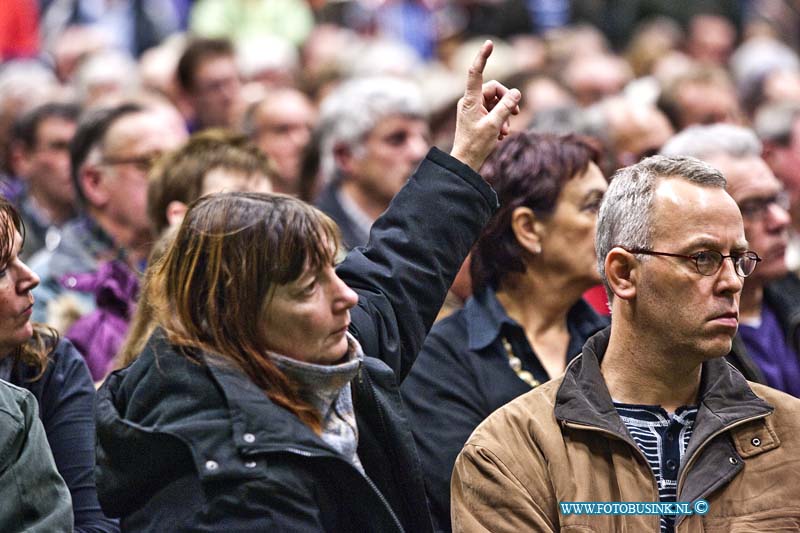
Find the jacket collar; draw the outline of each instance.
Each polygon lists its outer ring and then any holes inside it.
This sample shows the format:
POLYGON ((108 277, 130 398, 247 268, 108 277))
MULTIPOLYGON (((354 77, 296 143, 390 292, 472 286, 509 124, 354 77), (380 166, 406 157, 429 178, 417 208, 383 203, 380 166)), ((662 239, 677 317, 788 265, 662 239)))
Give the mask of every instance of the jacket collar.
MULTIPOLYGON (((466 302, 464 309, 464 315, 467 323, 468 339, 468 349, 473 352, 478 352, 492 345, 505 328, 514 328, 522 330, 521 326, 509 316, 497 298, 496 293, 493 289, 487 288, 476 294, 466 302)), ((567 321, 570 338, 587 339, 594 333, 608 324, 607 319, 597 314, 582 298, 568 312, 567 321)), ((577 352, 577 348, 571 355, 577 352)))
MULTIPOLYGON (((554 414, 559 421, 576 423, 608 431, 625 440, 630 440, 627 431, 616 410, 600 370, 600 364, 608 346, 611 331, 609 327, 592 336, 584 346, 583 353, 570 363, 557 393, 554 414)), ((703 363, 699 397, 699 408, 692 443, 699 445, 709 436, 736 422, 769 414, 775 409, 753 393, 743 376, 721 357, 703 363)), ((687 454, 693 450, 691 444, 687 454)))
POLYGON ((497 298, 494 290, 488 288, 481 291, 468 300, 464 308, 464 313, 468 326, 468 350, 475 352, 481 351, 494 343, 504 327, 520 328, 514 320, 509 317, 497 298))

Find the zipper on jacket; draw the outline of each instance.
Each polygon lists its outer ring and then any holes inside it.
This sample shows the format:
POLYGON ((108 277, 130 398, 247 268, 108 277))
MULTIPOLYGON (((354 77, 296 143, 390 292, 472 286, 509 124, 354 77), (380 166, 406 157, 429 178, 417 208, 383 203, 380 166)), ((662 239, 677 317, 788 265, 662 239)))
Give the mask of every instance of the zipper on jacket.
POLYGON ((306 457, 329 458, 334 458, 346 463, 351 468, 357 471, 367 482, 370 487, 378 496, 380 500, 384 505, 400 532, 404 532, 405 531, 401 523, 389 503, 371 479, 366 474, 359 471, 353 465, 341 458, 327 454, 312 453, 308 451, 295 448, 285 448, 285 451, 306 457))
MULTIPOLYGON (((364 370, 364 366, 362 363, 359 367, 357 376, 360 384, 364 386, 368 393, 371 401, 375 407, 380 423, 380 430, 385 438, 386 432, 383 413, 379 403, 375 397, 372 385, 369 378, 369 374, 364 370)), ((400 529, 400 531, 404 531, 401 523, 386 499, 371 479, 364 472, 364 476, 378 494, 391 513, 393 518, 400 529)), ((394 464, 398 463, 397 459, 392 452, 393 448, 390 446, 387 451, 392 457, 394 464)))

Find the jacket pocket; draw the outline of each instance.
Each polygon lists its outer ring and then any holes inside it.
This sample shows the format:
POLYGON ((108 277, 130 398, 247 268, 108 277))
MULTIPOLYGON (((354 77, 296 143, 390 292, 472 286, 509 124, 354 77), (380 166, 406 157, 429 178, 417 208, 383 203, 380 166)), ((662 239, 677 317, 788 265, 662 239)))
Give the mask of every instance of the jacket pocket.
POLYGON ((709 533, 744 533, 768 531, 773 532, 800 532, 800 507, 784 507, 738 517, 726 517, 722 518, 716 517, 710 520, 704 520, 704 532, 709 533))

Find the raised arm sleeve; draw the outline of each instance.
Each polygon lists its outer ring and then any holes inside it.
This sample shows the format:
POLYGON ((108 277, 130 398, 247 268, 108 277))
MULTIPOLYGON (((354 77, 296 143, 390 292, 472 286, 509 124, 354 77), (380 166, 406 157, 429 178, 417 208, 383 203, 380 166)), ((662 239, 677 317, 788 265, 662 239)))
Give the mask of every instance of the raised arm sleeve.
POLYGON ((456 274, 481 230, 498 206, 496 194, 480 176, 464 164, 433 147, 401 192, 395 197, 387 210, 373 225, 367 246, 351 251, 338 269, 339 276, 359 294, 359 304, 351 312, 351 330, 362 345, 366 354, 380 358, 390 366, 401 382, 409 370, 440 308, 456 274))

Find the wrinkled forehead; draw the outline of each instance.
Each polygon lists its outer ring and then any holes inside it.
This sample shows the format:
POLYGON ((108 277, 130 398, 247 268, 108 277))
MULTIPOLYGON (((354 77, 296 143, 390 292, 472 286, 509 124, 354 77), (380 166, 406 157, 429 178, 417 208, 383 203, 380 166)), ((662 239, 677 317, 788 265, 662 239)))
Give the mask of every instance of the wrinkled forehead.
POLYGON ((656 187, 651 210, 650 227, 653 247, 663 244, 680 247, 685 246, 697 241, 716 243, 722 248, 746 246, 742 216, 734 199, 721 187, 699 185, 679 178, 660 179, 656 187))

